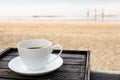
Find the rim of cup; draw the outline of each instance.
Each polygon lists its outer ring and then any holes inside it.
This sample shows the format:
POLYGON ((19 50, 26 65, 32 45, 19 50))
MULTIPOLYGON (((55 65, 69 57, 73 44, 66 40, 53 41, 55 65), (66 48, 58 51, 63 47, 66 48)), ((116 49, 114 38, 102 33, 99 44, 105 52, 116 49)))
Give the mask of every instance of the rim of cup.
MULTIPOLYGON (((30 39, 28 40, 24 40, 20 42, 18 42, 17 47, 20 48, 30 50, 29 48, 21 47, 22 44, 26 42, 31 41, 40 40, 45 41, 49 43, 49 45, 38 49, 44 49, 52 45, 52 42, 48 40, 44 39, 30 39)), ((37 49, 32 49, 32 50, 36 50, 37 49)))

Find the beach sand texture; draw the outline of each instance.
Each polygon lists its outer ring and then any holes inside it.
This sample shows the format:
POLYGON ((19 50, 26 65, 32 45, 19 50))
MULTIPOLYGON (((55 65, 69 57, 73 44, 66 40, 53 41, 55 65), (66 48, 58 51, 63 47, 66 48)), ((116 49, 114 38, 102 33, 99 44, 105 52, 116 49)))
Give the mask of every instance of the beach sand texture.
POLYGON ((86 23, 68 22, 28 22, 0 22, 0 50, 2 50, 8 47, 16 47, 16 44, 20 41, 24 40, 29 39, 43 38, 51 40, 54 44, 61 44, 65 50, 66 49, 85 50, 90 50, 91 52, 91 69, 94 70, 120 70, 120 23, 86 23))

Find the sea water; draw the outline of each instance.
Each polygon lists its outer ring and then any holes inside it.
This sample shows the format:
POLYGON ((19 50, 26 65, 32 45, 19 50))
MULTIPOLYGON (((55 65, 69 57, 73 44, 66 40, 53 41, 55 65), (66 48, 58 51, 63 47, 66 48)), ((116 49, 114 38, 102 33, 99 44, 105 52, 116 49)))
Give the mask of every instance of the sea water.
POLYGON ((59 22, 57 21, 66 22, 72 21, 75 22, 73 21, 78 22, 120 22, 120 10, 114 11, 116 10, 111 11, 105 11, 104 15, 102 17, 101 12, 98 12, 95 16, 94 11, 89 12, 89 16, 86 11, 82 11, 81 13, 73 14, 71 15, 70 13, 66 13, 61 15, 56 14, 52 14, 52 15, 48 13, 49 14, 41 15, 42 14, 27 16, 0 16, 0 21, 19 21, 17 22, 22 21, 20 22, 24 21, 22 22, 26 21, 39 22, 49 21, 47 22, 51 21, 52 22, 59 22))

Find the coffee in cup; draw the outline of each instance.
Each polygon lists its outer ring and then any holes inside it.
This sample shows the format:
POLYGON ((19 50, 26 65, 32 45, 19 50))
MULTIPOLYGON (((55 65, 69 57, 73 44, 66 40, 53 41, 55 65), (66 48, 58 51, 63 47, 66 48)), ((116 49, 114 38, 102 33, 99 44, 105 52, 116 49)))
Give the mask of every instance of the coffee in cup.
POLYGON ((48 40, 44 39, 34 39, 32 40, 26 40, 22 41, 17 44, 18 52, 22 62, 23 62, 28 69, 32 70, 36 70, 44 68, 46 65, 57 59, 58 56, 59 57, 61 55, 62 51, 62 46, 58 45, 52 46, 52 42, 48 40), (50 55, 52 52, 54 48, 59 48, 60 50, 60 51, 57 56, 57 57, 52 60, 50 61, 48 61, 50 57, 50 55))

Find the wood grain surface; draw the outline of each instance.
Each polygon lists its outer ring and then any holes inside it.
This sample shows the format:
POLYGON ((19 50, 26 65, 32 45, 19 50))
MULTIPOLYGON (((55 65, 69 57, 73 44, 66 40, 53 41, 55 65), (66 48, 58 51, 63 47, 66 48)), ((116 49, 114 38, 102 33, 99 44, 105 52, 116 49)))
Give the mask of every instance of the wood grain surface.
MULTIPOLYGON (((61 56, 63 58, 64 62, 62 66, 60 68, 53 72, 45 75, 37 76, 24 76, 16 73, 12 71, 8 68, 8 62, 15 57, 18 56, 18 53, 16 48, 7 48, 7 49, 1 52, 0 55, 0 80, 4 80, 19 79, 25 80, 26 79, 44 80, 89 80, 89 63, 90 51, 82 51, 68 50, 64 50, 61 56)), ((53 54, 54 52, 54 54, 58 52, 58 50, 54 50, 53 54)))

